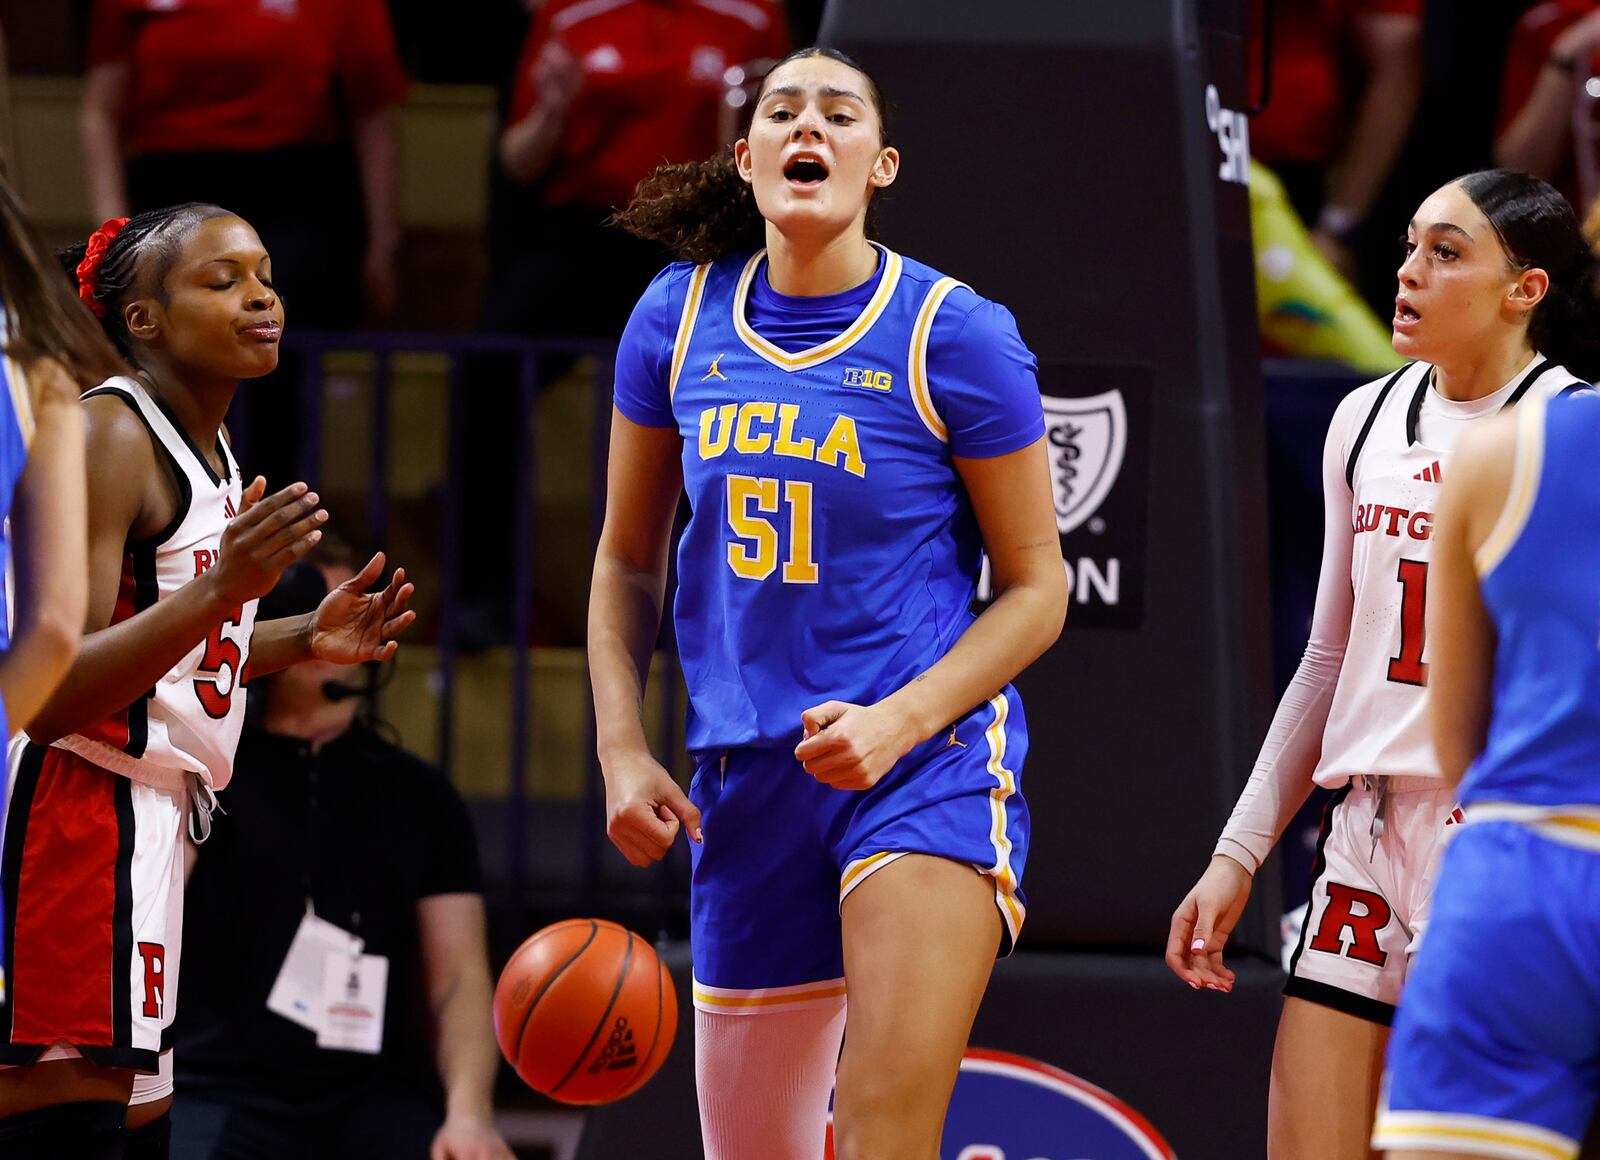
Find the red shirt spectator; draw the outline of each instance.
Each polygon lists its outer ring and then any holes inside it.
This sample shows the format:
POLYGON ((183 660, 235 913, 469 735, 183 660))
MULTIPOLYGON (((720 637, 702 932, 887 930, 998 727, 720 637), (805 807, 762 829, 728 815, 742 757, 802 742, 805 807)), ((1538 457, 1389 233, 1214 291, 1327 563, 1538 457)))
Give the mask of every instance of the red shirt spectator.
POLYGON ((581 68, 559 138, 542 173, 513 176, 546 176, 545 204, 620 207, 628 202, 638 181, 663 162, 699 160, 720 148, 719 109, 728 67, 765 58, 781 58, 789 49, 781 10, 765 0, 550 0, 540 8, 523 49, 507 123, 515 127, 541 105, 540 58, 558 43, 581 68))
POLYGON ((1253 154, 1276 174, 1322 255, 1344 276, 1355 281, 1390 264, 1388 247, 1378 250, 1376 234, 1362 228, 1389 179, 1409 132, 1421 94, 1421 0, 1258 0, 1275 4, 1271 96, 1267 107, 1249 126, 1253 154))
POLYGON ((1293 0, 1276 5, 1273 38, 1272 95, 1267 108, 1250 122, 1252 153, 1271 167, 1285 160, 1328 164, 1344 145, 1360 69, 1357 22, 1368 16, 1395 15, 1420 19, 1422 0, 1293 0))
POLYGON ((1595 0, 1548 0, 1527 10, 1514 27, 1507 52, 1495 129, 1496 162, 1539 175, 1554 184, 1582 213, 1584 200, 1572 146, 1571 127, 1578 85, 1595 73, 1595 54, 1589 44, 1592 38, 1573 28, 1600 8, 1595 0))
POLYGON ((408 83, 396 51, 392 27, 383 0, 95 0, 90 23, 89 66, 127 63, 129 67, 124 113, 129 153, 259 150, 298 144, 328 144, 349 136, 340 119, 346 107, 356 118, 401 101, 408 83))

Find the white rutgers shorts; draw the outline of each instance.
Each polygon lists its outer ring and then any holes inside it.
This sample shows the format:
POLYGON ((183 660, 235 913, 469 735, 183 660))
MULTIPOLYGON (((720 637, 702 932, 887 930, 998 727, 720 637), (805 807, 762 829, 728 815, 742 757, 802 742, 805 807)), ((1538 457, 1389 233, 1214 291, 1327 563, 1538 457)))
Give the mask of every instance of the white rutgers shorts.
POLYGON ((1300 940, 1292 958, 1284 994, 1327 1006, 1384 1025, 1391 1023, 1411 958, 1426 926, 1440 855, 1451 830, 1461 819, 1452 788, 1435 779, 1361 777, 1336 791, 1325 813, 1314 866, 1311 899, 1300 940))
POLYGON ((175 1009, 182 930, 184 882, 183 835, 189 808, 189 792, 162 790, 131 781, 64 749, 40 747, 20 735, 9 748, 10 798, 0 850, 0 891, 3 895, 5 993, 0 1000, 0 1064, 22 1065, 79 1055, 101 1065, 154 1073, 175 1009))

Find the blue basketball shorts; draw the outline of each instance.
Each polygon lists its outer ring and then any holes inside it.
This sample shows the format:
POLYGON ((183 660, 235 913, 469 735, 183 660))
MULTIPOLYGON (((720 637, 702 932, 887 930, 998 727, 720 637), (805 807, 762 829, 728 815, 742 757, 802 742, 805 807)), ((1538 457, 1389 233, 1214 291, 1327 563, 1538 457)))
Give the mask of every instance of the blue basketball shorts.
POLYGON ((1474 821, 1469 807, 1468 822, 1446 850, 1434 896, 1432 918, 1408 978, 1389 1042, 1385 1094, 1375 1125, 1373 1148, 1455 1151, 1511 1160, 1550 1160, 1577 1156, 1600 1089, 1600 852, 1542 836, 1515 822, 1474 821))
POLYGON ((872 790, 841 791, 815 781, 787 749, 737 749, 699 754, 689 796, 703 814, 704 843, 692 846, 691 925, 695 1005, 710 1012, 752 1014, 834 1002, 845 993, 840 913, 844 899, 874 873, 906 854, 928 854, 966 863, 992 880, 1003 923, 1002 954, 1014 947, 1026 913, 1020 882, 1028 848, 1029 816, 1018 785, 1028 738, 1019 696, 1009 686, 944 732, 911 750, 872 790))

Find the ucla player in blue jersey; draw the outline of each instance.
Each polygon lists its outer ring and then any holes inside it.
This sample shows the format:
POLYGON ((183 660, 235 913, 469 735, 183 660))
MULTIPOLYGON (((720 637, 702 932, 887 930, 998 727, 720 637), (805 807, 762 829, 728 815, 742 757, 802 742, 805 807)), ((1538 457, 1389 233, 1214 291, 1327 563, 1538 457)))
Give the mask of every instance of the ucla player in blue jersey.
POLYGON ((1022 923, 1028 816, 1017 786, 1027 741, 1020 702, 1008 682, 1058 637, 1068 599, 1050 498, 1035 362, 1003 306, 867 238, 867 207, 898 172, 877 87, 858 66, 831 50, 805 49, 781 62, 762 83, 748 132, 727 156, 706 164, 666 167, 645 183, 620 222, 688 259, 659 274, 636 308, 619 349, 606 520, 594 571, 588 643, 612 841, 637 866, 663 857, 683 828, 692 845, 697 1077, 706 1154, 714 1160, 812 1160, 820 1153, 836 1062, 835 1137, 843 1160, 923 1160, 937 1153, 944 1110, 995 953, 1011 948, 1022 923), (688 743, 697 763, 687 798, 648 750, 639 714, 643 682, 662 611, 673 516, 684 491, 694 512, 679 546, 675 624, 690 701, 688 743), (990 558, 998 599, 976 620, 971 613, 981 552, 990 558))
MULTIPOLYGON (((88 603, 84 437, 80 390, 117 370, 120 360, 93 320, 77 303, 9 185, 0 178, 0 520, 8 520, 0 546, 0 737, 6 740, 29 725, 68 672, 77 652, 80 628, 88 603)), ((9 790, 0 771, 0 827, 3 823, 9 790)), ((8 1156, 19 1152, 0 1138, 0 1150, 8 1156)), ((0 997, 9 982, 0 970, 0 997)))
MULTIPOLYGON (((70 667, 77 650, 79 628, 87 603, 87 578, 83 416, 78 393, 118 367, 116 352, 60 279, 55 260, 37 234, 9 185, 0 179, 0 434, 0 520, 9 519, 9 535, 0 536, 0 565, 6 576, 0 591, 0 736, 7 738, 27 727, 70 667)), ((6 798, 0 785, 0 819, 6 798)))
POLYGON ((1464 440, 1439 508, 1429 616, 1436 641, 1432 725, 1443 774, 1460 785, 1466 824, 1444 857, 1428 932, 1398 1013, 1389 1049, 1387 1087, 1373 1141, 1393 1158, 1498 1157, 1508 1160, 1559 1160, 1577 1155, 1600 1098, 1600 635, 1600 397, 1582 394, 1524 408, 1464 440))

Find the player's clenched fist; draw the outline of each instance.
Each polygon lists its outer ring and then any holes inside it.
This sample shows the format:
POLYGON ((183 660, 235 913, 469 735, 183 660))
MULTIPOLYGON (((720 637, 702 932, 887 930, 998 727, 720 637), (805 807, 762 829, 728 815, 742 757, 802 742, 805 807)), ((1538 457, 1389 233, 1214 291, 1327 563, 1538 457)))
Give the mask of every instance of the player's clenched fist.
POLYGON ((672 846, 680 829, 685 829, 697 844, 703 840, 700 811, 661 765, 646 753, 611 759, 604 770, 607 795, 607 833, 613 843, 630 863, 641 868, 664 858, 672 846))
POLYGON ((867 790, 877 783, 918 741, 901 715, 880 705, 864 706, 831 700, 802 712, 804 738, 793 752, 808 773, 821 783, 843 790, 867 790))
POLYGON ((220 562, 204 576, 216 589, 221 604, 230 608, 264 595, 272 589, 284 570, 309 552, 321 538, 320 526, 327 520, 327 513, 318 508, 319 496, 304 483, 296 483, 264 498, 267 481, 258 475, 243 492, 240 512, 229 522, 221 538, 220 562))

